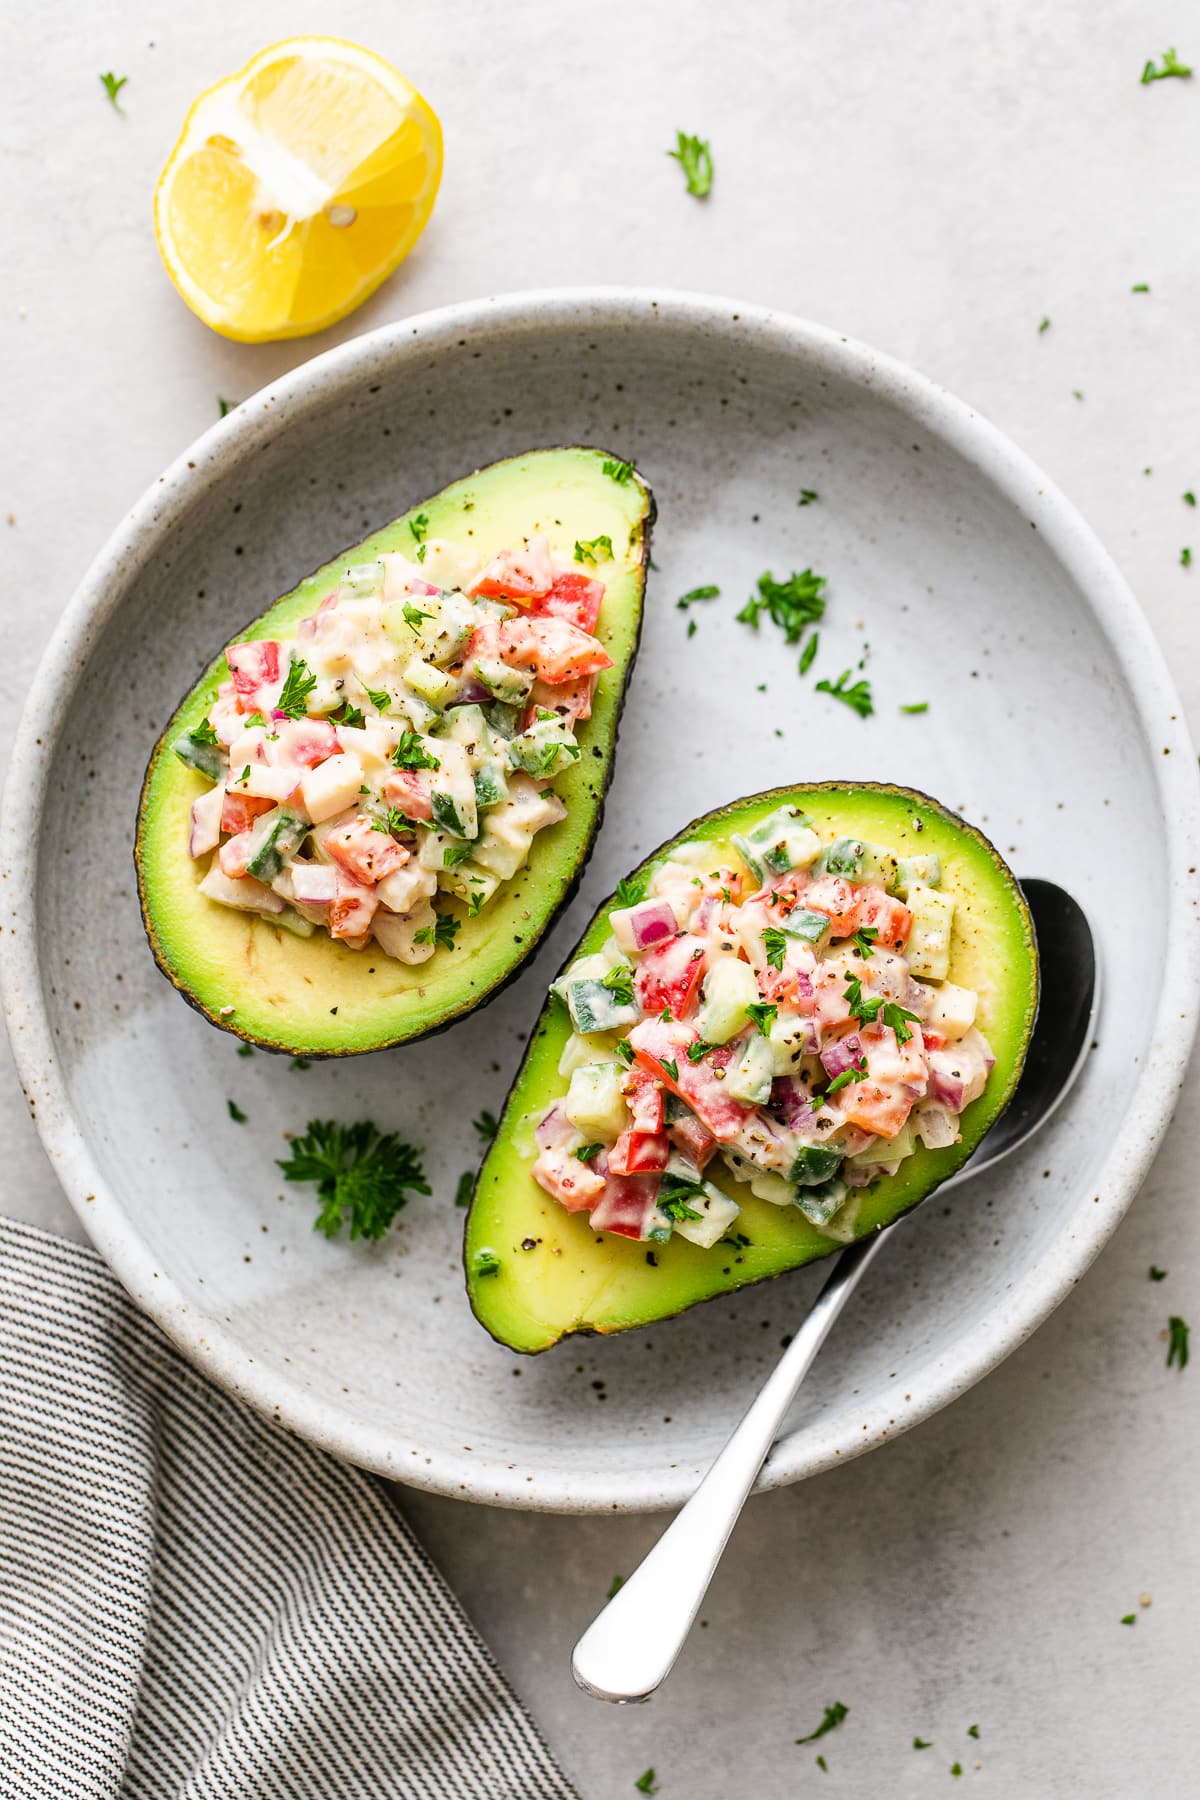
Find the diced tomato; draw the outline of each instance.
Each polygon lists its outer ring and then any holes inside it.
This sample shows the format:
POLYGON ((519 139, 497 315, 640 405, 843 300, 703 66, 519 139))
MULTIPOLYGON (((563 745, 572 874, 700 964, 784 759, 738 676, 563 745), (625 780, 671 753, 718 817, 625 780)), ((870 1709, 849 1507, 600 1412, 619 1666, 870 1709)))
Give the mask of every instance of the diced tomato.
POLYGON ((323 842, 330 856, 350 875, 364 884, 377 883, 409 861, 410 853, 387 832, 378 829, 370 818, 361 814, 328 834, 323 842))
POLYGON ((878 1025, 861 1028, 859 1035, 868 1065, 868 1076, 863 1082, 849 1084, 837 1101, 847 1121, 887 1139, 894 1138, 902 1128, 915 1102, 924 1093, 927 1081, 920 1028, 913 1025, 913 1036, 902 1047, 891 1028, 878 1025))
POLYGON ((386 776, 383 789, 384 797, 389 805, 397 807, 405 816, 414 820, 431 821, 432 817, 431 789, 428 775, 419 771, 393 770, 386 776))
POLYGON ((227 792, 224 797, 220 824, 223 833, 236 834, 245 831, 255 818, 268 811, 276 804, 272 799, 238 793, 227 792))
POLYGON ((254 833, 247 829, 228 839, 219 847, 218 860, 221 872, 232 879, 246 875, 254 853, 254 833))
POLYGON ((525 600, 540 598, 550 592, 554 582, 554 574, 548 550, 543 539, 533 539, 525 548, 504 550, 494 557, 467 589, 471 596, 525 600))
POLYGON ((687 1049, 699 1040, 693 1027, 676 1021, 668 1022, 656 1019, 643 1019, 628 1035, 639 1064, 661 1078, 670 1090, 682 1098, 719 1143, 732 1141, 754 1109, 731 1098, 725 1091, 723 1077, 717 1073, 732 1054, 727 1046, 724 1058, 714 1051, 695 1064, 688 1060, 687 1049))
POLYGON ((771 878, 767 885, 747 898, 760 901, 784 915, 794 909, 809 886, 812 879, 807 870, 795 869, 771 878))
POLYGON ((334 590, 323 598, 315 613, 301 621, 297 630, 297 636, 303 638, 315 637, 326 622, 328 614, 337 607, 339 595, 338 590, 334 590))
POLYGON ((629 1069, 621 1084, 621 1091, 629 1106, 633 1130, 642 1133, 656 1133, 662 1131, 664 1111, 662 1087, 656 1079, 641 1069, 629 1069))
POLYGON ((686 933, 670 939, 639 956, 634 975, 635 996, 644 1013, 658 1015, 666 1008, 677 1019, 684 1017, 693 1007, 707 963, 707 947, 703 940, 686 933))
POLYGON ((477 658, 498 659, 500 655, 500 633, 501 619, 492 615, 482 615, 476 624, 463 654, 464 662, 468 667, 477 658))
POLYGON ((576 572, 566 572, 557 575, 548 593, 533 600, 529 609, 532 613, 556 616, 567 620, 589 633, 594 633, 605 591, 604 583, 576 572))
POLYGON ((611 667, 612 659, 594 637, 563 618, 522 616, 502 623, 499 634, 501 656, 514 665, 533 669, 540 679, 552 686, 558 686, 611 667))
POLYGON ((913 915, 905 905, 879 887, 867 886, 859 889, 858 923, 855 928, 873 927, 877 933, 876 943, 879 947, 891 950, 902 950, 912 930, 913 915))
POLYGON ((353 940, 365 936, 378 906, 378 900, 373 886, 360 883, 340 867, 337 872, 337 892, 329 910, 329 933, 335 938, 353 940))
POLYGON ((643 1133, 627 1129, 608 1152, 608 1168, 611 1173, 619 1175, 658 1173, 666 1167, 670 1152, 669 1140, 664 1133, 643 1133))
POLYGON ((593 1228, 636 1239, 644 1237, 656 1205, 660 1182, 659 1175, 620 1176, 613 1172, 606 1172, 604 1191, 590 1214, 593 1228))
POLYGON ((235 644, 228 647, 226 654, 240 711, 247 713, 259 710, 268 715, 277 697, 282 681, 282 645, 276 640, 261 640, 235 644))
POLYGON ((337 736, 332 725, 323 720, 291 719, 276 721, 274 741, 267 742, 267 758, 275 764, 283 763, 306 768, 313 767, 337 753, 339 746, 337 736))
POLYGON ((537 680, 530 692, 528 708, 522 720, 521 729, 526 729, 536 718, 538 709, 553 711, 572 726, 579 719, 585 719, 591 716, 596 677, 588 674, 575 681, 554 687, 537 680))
POLYGON ((834 937, 848 938, 859 928, 862 896, 865 890, 850 883, 841 877, 826 875, 809 882, 804 891, 803 905, 808 909, 823 913, 830 918, 834 937))
POLYGON ((672 1122, 668 1129, 667 1134, 671 1142, 689 1162, 702 1171, 717 1151, 717 1140, 699 1119, 688 1113, 672 1122))
MULTIPOLYGON (((850 1017, 850 1009, 846 994, 846 971, 838 964, 818 961, 810 978, 814 996, 811 1015, 823 1030, 843 1025, 850 1017)), ((806 1010, 802 1002, 801 1011, 806 1010)))
POLYGON ((571 1151, 559 1147, 542 1151, 533 1165, 531 1172, 533 1179, 569 1212, 587 1210, 604 1193, 605 1176, 578 1159, 571 1151))

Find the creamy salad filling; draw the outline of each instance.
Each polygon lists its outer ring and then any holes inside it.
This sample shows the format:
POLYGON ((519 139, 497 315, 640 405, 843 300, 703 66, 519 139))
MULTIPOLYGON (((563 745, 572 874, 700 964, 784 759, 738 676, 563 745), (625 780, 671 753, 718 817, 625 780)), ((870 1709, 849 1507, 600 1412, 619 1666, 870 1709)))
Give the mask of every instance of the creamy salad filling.
MULTIPOLYGON (((590 716, 595 679, 612 661, 594 634, 605 592, 601 579, 560 562, 538 537, 480 567, 457 547, 425 536, 423 514, 412 523, 416 561, 395 553, 348 567, 290 641, 261 639, 231 644, 226 653, 230 673, 205 719, 174 742, 175 753, 214 784, 191 807, 190 855, 209 861, 199 891, 222 905, 265 916, 303 937, 322 930, 354 950, 371 944, 404 963, 421 963, 452 943, 461 923, 438 898, 457 900, 474 917, 525 864, 535 834, 567 816, 553 782, 581 757, 574 725, 590 716)), ((602 539, 576 546, 576 560, 603 564, 612 546, 602 539)))
POLYGON ((921 1144, 935 1150, 958 1142, 960 1114, 983 1092, 995 1059, 975 1023, 978 994, 948 981, 954 899, 942 890, 938 856, 900 858, 885 848, 845 837, 824 844, 800 809, 789 805, 731 841, 732 855, 702 841, 679 845, 653 876, 646 897, 619 889, 609 937, 598 952, 579 958, 552 986, 573 1024, 559 1066, 567 1088, 537 1123, 533 1178, 569 1212, 586 1212, 594 1230, 656 1243, 677 1234, 706 1249, 727 1238, 741 1210, 718 1177, 734 1177, 767 1203, 797 1208, 813 1225, 835 1237, 851 1237, 858 1193, 879 1176, 894 1174, 921 1144))

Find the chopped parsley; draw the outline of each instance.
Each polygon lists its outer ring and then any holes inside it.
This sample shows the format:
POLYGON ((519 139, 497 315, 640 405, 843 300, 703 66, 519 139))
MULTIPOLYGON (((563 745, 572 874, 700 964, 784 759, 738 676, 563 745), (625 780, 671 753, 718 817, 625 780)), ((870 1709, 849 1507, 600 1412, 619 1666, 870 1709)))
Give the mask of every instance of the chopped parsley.
POLYGON ((764 1002, 749 1004, 745 1010, 762 1035, 767 1036, 778 1014, 778 1005, 764 1002))
POLYGON ((476 1253, 472 1261, 472 1270, 476 1276, 482 1278, 498 1274, 501 1266, 500 1259, 493 1250, 485 1249, 476 1253))
POLYGON ((1189 1360, 1189 1326, 1179 1316, 1171 1316, 1168 1322, 1169 1341, 1168 1345, 1167 1366, 1176 1365, 1181 1371, 1186 1367, 1189 1360))
POLYGON ((767 927, 763 933, 763 943, 769 966, 778 972, 782 971, 784 955, 787 947, 787 936, 776 927, 767 927))
POLYGON ((579 562, 587 562, 595 566, 602 557, 612 559, 613 549, 611 537, 605 534, 590 540, 576 540, 574 547, 574 561, 579 562))
POLYGON ((1133 1626, 1136 1622, 1136 1614, 1130 1613, 1120 1619, 1121 1624, 1127 1626, 1133 1626))
POLYGON ((382 714, 388 712, 392 698, 388 690, 378 689, 373 689, 367 686, 365 690, 373 707, 382 714))
POLYGON ((1180 557, 1180 565, 1186 568, 1191 566, 1192 558, 1192 552, 1190 547, 1185 547, 1181 550, 1180 557))
POLYGON ((239 783, 243 785, 247 782, 251 771, 251 765, 245 765, 241 774, 238 778, 239 783))
POLYGON ((412 630, 419 633, 420 625, 423 620, 431 619, 435 616, 409 603, 405 603, 402 608, 402 616, 412 630))
POLYGON ((899 707, 899 711, 903 714, 910 715, 918 715, 927 712, 930 704, 926 701, 916 703, 903 704, 899 707))
POLYGON ((380 1239, 407 1200, 409 1191, 430 1194, 419 1151, 393 1133, 382 1134, 374 1124, 365 1120, 345 1127, 331 1121, 310 1120, 305 1134, 292 1140, 289 1160, 277 1160, 287 1181, 316 1183, 322 1204, 314 1226, 328 1237, 336 1236, 347 1222, 351 1241, 359 1238, 380 1239))
POLYGON ((675 1222, 686 1221, 697 1221, 702 1218, 702 1214, 687 1203, 683 1198, 677 1197, 660 1202, 660 1209, 675 1222))
POLYGON ((805 1736, 794 1741, 798 1744, 806 1744, 817 1740, 841 1725, 848 1714, 849 1708, 838 1700, 830 1705, 826 1706, 823 1719, 816 1729, 805 1736))
POLYGON ((689 639, 695 636, 697 631, 697 623, 695 619, 689 619, 686 634, 689 639))
POLYGON ((830 1082, 825 1094, 819 1103, 824 1103, 852 1082, 860 1082, 866 1079, 868 1072, 868 1066, 865 1059, 859 1059, 849 1068, 843 1071, 830 1082))
POLYGON ((418 733, 407 727, 403 731, 391 758, 393 765, 398 768, 411 771, 425 769, 439 770, 441 766, 439 760, 425 749, 418 733))
POLYGON ((247 1058, 254 1056, 254 1050, 251 1045, 243 1043, 238 1046, 236 1054, 241 1058, 247 1058))
POLYGON ((1166 1278, 1168 1271, 1159 1268, 1154 1265, 1151 1265, 1148 1272, 1150 1281, 1159 1282, 1166 1278))
POLYGON ((926 1748, 933 1747, 933 1741, 929 1740, 923 1740, 918 1737, 914 1737, 912 1741, 912 1748, 915 1750, 922 1750, 926 1748))
POLYGON ((817 654, 819 643, 819 632, 813 631, 806 643, 798 660, 798 673, 802 676, 808 672, 817 654))
POLYGON ((713 161, 709 142, 694 135, 689 135, 678 129, 677 134, 677 147, 666 154, 679 162, 685 175, 687 193, 698 198, 705 198, 711 190, 713 175, 713 161))
POLYGON ((660 1064, 664 1072, 673 1082, 678 1083, 679 1075, 678 1065, 675 1060, 661 1059, 660 1064))
POLYGON ((961 1777, 963 1772, 961 1763, 957 1761, 950 1766, 950 1774, 954 1777, 961 1777))
POLYGON ((628 1006, 633 1004, 632 970, 617 964, 601 979, 601 986, 611 993, 619 1005, 628 1006))
POLYGON ((625 1583, 625 1578, 619 1575, 615 1575, 606 1596, 606 1600, 611 1600, 625 1583))
POLYGON ((874 944, 879 934, 877 927, 863 926, 853 934, 853 941, 862 957, 869 960, 874 954, 874 944))
POLYGON ((596 1157, 603 1147, 602 1143, 596 1142, 579 1146, 574 1152, 575 1157, 583 1163, 588 1163, 596 1157))
POLYGON ((720 589, 715 583, 696 587, 679 598, 676 603, 677 610, 686 610, 693 604, 714 599, 720 596, 720 589))
POLYGON ((1132 294, 1147 293, 1151 291, 1148 283, 1139 283, 1133 285, 1130 290, 1132 294))
POLYGON ((824 692, 846 704, 862 718, 870 717, 874 710, 870 684, 862 677, 849 686, 845 686, 852 671, 847 667, 841 674, 835 684, 823 679, 816 684, 817 691, 824 692))
POLYGON ((453 949, 456 936, 460 928, 460 922, 446 914, 438 914, 432 927, 427 926, 414 933, 414 942, 453 949))
POLYGON ((414 516, 409 522, 409 527, 411 534, 418 544, 422 544, 426 536, 429 525, 428 515, 423 511, 414 516))
POLYGON ((1195 492, 1186 489, 1182 496, 1184 503, 1194 508, 1197 504, 1195 492))
POLYGON ((980 1733, 979 1726, 976 1724, 971 1726, 967 1730, 967 1735, 977 1740, 980 1738, 980 1733))
POLYGON ((651 1795, 657 1793, 655 1769, 650 1767, 633 1783, 635 1790, 641 1793, 651 1795))
POLYGON ((305 717, 308 698, 317 685, 316 677, 311 674, 305 661, 301 658, 295 658, 289 667, 276 709, 295 719, 305 717))
POLYGON ((290 1064, 290 1071, 306 1072, 311 1066, 311 1061, 304 1057, 298 1056, 291 1059, 290 1064))
POLYGON ((619 485, 627 485, 634 473, 632 463, 613 459, 605 459, 602 464, 602 473, 610 477, 619 485))
POLYGON ((331 722, 346 725, 353 728, 362 728, 364 724, 364 713, 350 701, 346 700, 330 714, 331 722))
POLYGON ((689 1045, 686 1052, 689 1063, 696 1064, 700 1062, 714 1046, 710 1043, 702 1039, 698 1039, 694 1044, 689 1045))
POLYGON ((218 396, 219 417, 223 418, 226 417, 230 411, 234 410, 241 402, 226 399, 218 396))
POLYGON ((247 1122, 248 1115, 243 1111, 240 1108, 233 1099, 228 1099, 227 1102, 228 1113, 231 1120, 239 1124, 247 1122))
POLYGON ((614 899, 616 906, 621 909, 626 909, 638 903, 644 896, 647 879, 646 874, 631 877, 627 876, 620 879, 615 890, 614 899))
POLYGON ((798 505, 804 507, 816 502, 820 497, 818 491, 805 488, 800 491, 798 501, 798 505))
POLYGON ((118 97, 121 90, 128 82, 128 77, 116 77, 114 73, 108 72, 98 76, 108 99, 116 111, 121 112, 118 97))
POLYGON ((1168 78, 1189 78, 1193 72, 1191 66, 1183 64, 1177 57, 1176 50, 1172 47, 1163 52, 1162 67, 1157 67, 1152 59, 1148 59, 1143 68, 1140 79, 1142 85, 1168 78))
POLYGON ((750 598, 736 616, 737 620, 757 629, 763 610, 783 632, 788 645, 796 645, 806 627, 819 621, 825 616, 826 601, 822 591, 826 585, 826 579, 809 568, 799 572, 793 572, 785 581, 777 581, 769 571, 760 576, 757 583, 758 593, 750 598))
POLYGON ((444 868, 452 870, 460 865, 471 857, 474 847, 471 841, 465 841, 458 843, 448 843, 444 845, 442 855, 444 868))
POLYGON ((192 742, 201 745, 216 745, 219 741, 210 719, 206 716, 193 728, 188 731, 187 735, 192 742))
POLYGON ((614 1047, 614 1053, 628 1065, 632 1065, 634 1058, 634 1049, 627 1039, 621 1039, 614 1047))
POLYGON ((826 1759, 823 1754, 818 1754, 815 1759, 817 1766, 824 1772, 828 1772, 828 1765, 826 1759))
POLYGON ((456 1185, 454 1205, 463 1209, 469 1205, 475 1181, 474 1171, 466 1170, 460 1176, 456 1185))
POLYGON ((484 1109, 472 1122, 472 1127, 483 1144, 489 1144, 496 1138, 499 1128, 499 1121, 491 1111, 484 1109))
POLYGON ((1049 316, 1044 316, 1038 326, 1038 333, 1043 334, 1051 327, 1051 320, 1049 316))

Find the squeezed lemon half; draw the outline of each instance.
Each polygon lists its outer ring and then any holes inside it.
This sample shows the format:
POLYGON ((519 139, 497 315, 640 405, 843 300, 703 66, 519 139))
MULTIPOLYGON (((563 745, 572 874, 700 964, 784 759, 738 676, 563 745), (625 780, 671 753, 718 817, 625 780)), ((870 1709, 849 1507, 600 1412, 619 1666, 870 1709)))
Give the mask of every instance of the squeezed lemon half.
POLYGON ((435 202, 442 169, 442 135, 438 117, 416 89, 388 62, 364 48, 334 37, 289 38, 262 51, 241 70, 210 88, 196 100, 161 175, 155 195, 155 230, 166 269, 185 302, 210 328, 235 340, 257 342, 311 334, 329 326, 361 304, 396 268, 421 236, 435 202))

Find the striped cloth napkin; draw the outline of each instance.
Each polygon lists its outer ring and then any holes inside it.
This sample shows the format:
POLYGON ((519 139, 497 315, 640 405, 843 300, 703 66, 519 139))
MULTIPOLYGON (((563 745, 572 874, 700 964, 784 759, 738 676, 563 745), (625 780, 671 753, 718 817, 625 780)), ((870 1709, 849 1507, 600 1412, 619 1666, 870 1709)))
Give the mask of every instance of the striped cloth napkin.
POLYGON ((384 1485, 288 1436, 204 1381, 136 1309, 94 1253, 22 1225, 0 1220, 0 1793, 8 1800, 496 1800, 579 1800, 456 1601, 393 1506, 384 1485))

